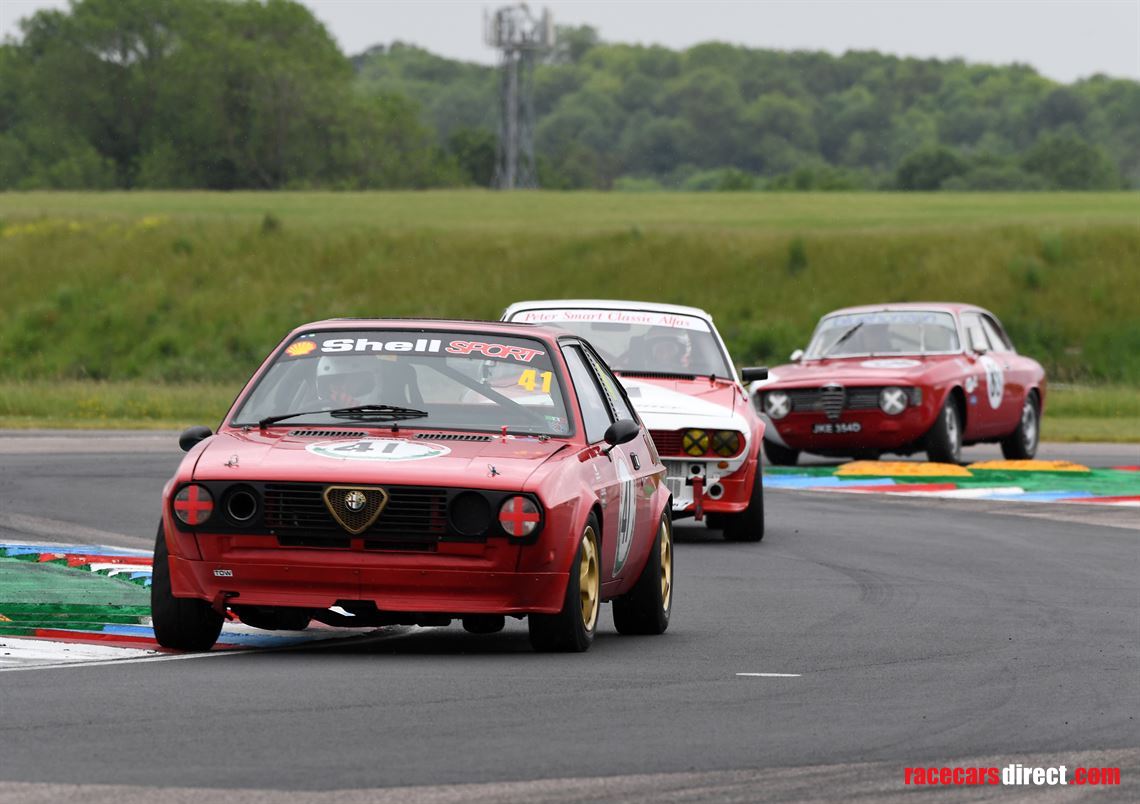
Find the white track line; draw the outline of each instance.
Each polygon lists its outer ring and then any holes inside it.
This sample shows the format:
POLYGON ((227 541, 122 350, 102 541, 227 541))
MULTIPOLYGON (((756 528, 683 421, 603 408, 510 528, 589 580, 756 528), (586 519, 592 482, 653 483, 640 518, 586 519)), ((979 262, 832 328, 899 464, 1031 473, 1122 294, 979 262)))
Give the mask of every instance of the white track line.
POLYGON ((742 672, 735 675, 739 677, 754 677, 777 678, 796 678, 801 677, 801 674, 775 673, 764 673, 742 672))

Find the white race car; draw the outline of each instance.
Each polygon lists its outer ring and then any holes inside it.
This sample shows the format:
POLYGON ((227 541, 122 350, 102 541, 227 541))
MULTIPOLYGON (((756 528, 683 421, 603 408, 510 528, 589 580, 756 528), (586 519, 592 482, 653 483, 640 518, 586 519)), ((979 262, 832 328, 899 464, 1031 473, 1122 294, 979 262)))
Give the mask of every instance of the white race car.
MULTIPOLYGON (((502 320, 551 325, 566 329, 588 340, 614 371, 648 429, 666 468, 674 518, 692 516, 724 531, 725 538, 736 541, 760 541, 764 532, 762 479, 759 452, 765 426, 755 411, 708 312, 696 308, 646 302, 599 300, 549 300, 516 302, 503 313, 502 320)), ((766 368, 745 368, 740 373, 747 383, 767 377, 766 368)))

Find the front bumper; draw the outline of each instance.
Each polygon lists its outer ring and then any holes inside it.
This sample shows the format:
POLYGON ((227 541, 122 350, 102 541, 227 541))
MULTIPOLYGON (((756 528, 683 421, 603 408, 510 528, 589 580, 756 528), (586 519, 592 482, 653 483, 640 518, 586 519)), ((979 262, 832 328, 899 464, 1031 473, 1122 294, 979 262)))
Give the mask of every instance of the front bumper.
POLYGON ((911 406, 895 417, 878 410, 844 410, 838 420, 833 421, 821 412, 794 412, 777 421, 772 421, 765 437, 782 446, 797 450, 837 452, 868 449, 890 450, 911 445, 926 435, 934 421, 934 413, 925 406, 911 406), (829 425, 838 432, 815 432, 817 425, 829 425), (850 432, 851 425, 857 425, 857 432, 850 432))
POLYGON ((240 605, 326 609, 342 604, 361 601, 374 603, 377 609, 386 612, 424 612, 454 614, 504 614, 557 613, 562 607, 568 576, 564 573, 483 572, 478 570, 327 567, 297 567, 288 563, 193 561, 171 557, 173 595, 240 605), (232 576, 216 577, 215 571, 230 571, 232 576))
POLYGON ((758 465, 757 461, 746 461, 737 469, 729 474, 721 474, 717 469, 715 461, 689 461, 662 458, 666 470, 666 483, 672 495, 672 511, 674 516, 680 515, 714 513, 740 513, 749 506, 754 478, 758 465))

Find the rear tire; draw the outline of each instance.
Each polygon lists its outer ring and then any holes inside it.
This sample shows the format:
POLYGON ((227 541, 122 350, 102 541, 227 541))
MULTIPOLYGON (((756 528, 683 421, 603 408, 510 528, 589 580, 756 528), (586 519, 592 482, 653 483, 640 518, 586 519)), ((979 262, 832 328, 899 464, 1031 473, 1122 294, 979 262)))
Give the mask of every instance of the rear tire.
POLYGON ((1025 460, 1034 458, 1036 454, 1039 440, 1040 426, 1040 407, 1035 390, 1031 391, 1027 396, 1023 405, 1021 417, 1017 427, 1001 442, 1002 455, 1008 460, 1025 460))
POLYGON ((168 552, 163 527, 160 522, 157 534, 154 554, 151 593, 152 622, 157 642, 164 647, 188 651, 208 651, 214 646, 220 633, 224 618, 203 600, 176 598, 172 594, 168 552))
POLYGON ((763 484, 761 467, 758 463, 748 506, 744 511, 737 514, 726 514, 723 535, 726 540, 736 542, 758 542, 763 539, 765 526, 764 515, 763 484))
POLYGON ((667 511, 662 517, 658 531, 645 566, 635 585, 630 591, 613 601, 612 608, 613 619, 616 630, 623 635, 658 635, 665 632, 670 622, 673 586, 673 546, 671 520, 667 511))
POLYGON ((962 417, 953 395, 947 396, 943 406, 926 437, 926 451, 930 462, 959 464, 961 460, 962 440, 962 417))
POLYGON ((765 439, 763 442, 763 447, 764 453, 770 464, 778 466, 793 466, 797 464, 798 458, 800 451, 786 447, 765 439))
POLYGON ((581 537, 570 572, 562 609, 555 615, 533 614, 528 616, 529 639, 534 649, 541 652, 585 652, 590 646, 595 636, 601 603, 600 556, 597 519, 591 512, 581 537))

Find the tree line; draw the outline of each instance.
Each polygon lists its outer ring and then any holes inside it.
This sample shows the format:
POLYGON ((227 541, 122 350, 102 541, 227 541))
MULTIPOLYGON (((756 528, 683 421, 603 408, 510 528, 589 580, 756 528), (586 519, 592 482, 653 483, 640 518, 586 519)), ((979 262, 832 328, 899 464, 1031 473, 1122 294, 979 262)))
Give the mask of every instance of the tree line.
MULTIPOLYGON (((348 59, 309 9, 291 0, 76 0, 67 11, 43 10, 21 21, 21 35, 0 45, 0 189, 64 188, 357 189, 488 185, 494 167, 498 77, 494 68, 443 58, 411 45, 377 46, 348 59)), ((994 66, 863 53, 784 52, 709 43, 682 50, 601 42, 594 28, 560 28, 558 46, 535 71, 536 144, 541 184, 553 189, 694 190, 1108 190, 1140 187, 1140 82, 1098 75, 1064 86, 1023 65, 994 66)))

